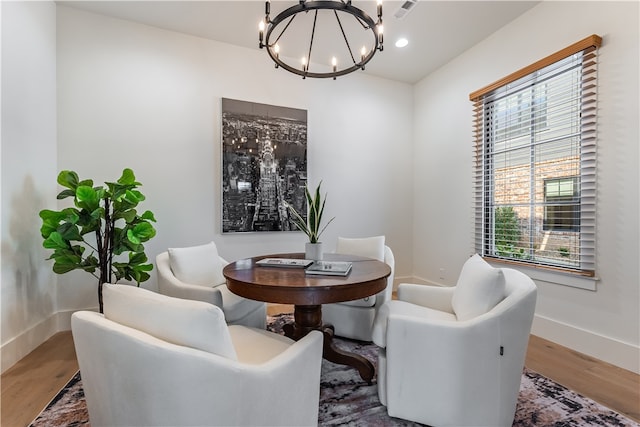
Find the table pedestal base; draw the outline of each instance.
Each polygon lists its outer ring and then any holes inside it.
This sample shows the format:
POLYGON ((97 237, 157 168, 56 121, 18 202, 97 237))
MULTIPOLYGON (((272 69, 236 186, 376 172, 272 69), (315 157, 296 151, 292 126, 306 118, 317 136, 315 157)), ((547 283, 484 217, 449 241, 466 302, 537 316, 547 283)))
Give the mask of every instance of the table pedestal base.
POLYGON ((284 325, 283 329, 286 336, 292 339, 297 340, 301 338, 313 330, 318 330, 322 332, 324 336, 323 357, 327 360, 334 363, 344 365, 351 366, 357 369, 362 379, 371 385, 375 370, 373 364, 363 356, 353 353, 347 352, 336 347, 333 341, 334 329, 332 325, 324 325, 322 322, 322 316, 321 305, 302 306, 296 305, 294 311, 294 323, 284 325))

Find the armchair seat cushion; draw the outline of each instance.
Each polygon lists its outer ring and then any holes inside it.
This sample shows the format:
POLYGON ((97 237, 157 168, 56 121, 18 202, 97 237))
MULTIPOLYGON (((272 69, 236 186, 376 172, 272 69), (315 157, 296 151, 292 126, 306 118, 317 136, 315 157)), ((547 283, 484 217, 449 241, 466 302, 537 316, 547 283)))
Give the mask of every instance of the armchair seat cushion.
POLYGON ((214 242, 197 246, 181 248, 169 248, 168 251, 171 270, 178 279, 186 283, 204 286, 216 286, 227 282, 222 274, 222 269, 217 248, 214 242))
POLYGON ((295 342, 284 336, 267 331, 255 328, 250 328, 238 325, 229 325, 229 331, 233 345, 237 354, 238 361, 242 363, 256 365, 266 363, 289 348, 295 342))
POLYGON ((381 348, 386 348, 387 326, 387 321, 390 316, 395 315, 399 315, 422 319, 426 319, 431 321, 454 322, 458 321, 455 315, 447 312, 434 309, 403 301, 393 300, 385 303, 379 310, 375 320, 372 332, 372 341, 381 348))

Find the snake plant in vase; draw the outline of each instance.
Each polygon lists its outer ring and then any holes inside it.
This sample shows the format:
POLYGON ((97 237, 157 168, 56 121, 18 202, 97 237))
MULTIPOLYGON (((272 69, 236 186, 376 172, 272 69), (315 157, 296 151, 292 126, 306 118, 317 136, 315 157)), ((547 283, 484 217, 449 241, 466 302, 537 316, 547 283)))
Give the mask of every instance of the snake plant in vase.
POLYGON ((322 260, 322 244, 319 240, 320 236, 326 228, 336 217, 332 218, 321 228, 323 214, 326 200, 326 193, 323 200, 321 193, 321 181, 313 194, 309 191, 308 187, 305 187, 305 193, 307 205, 307 213, 306 218, 296 211, 294 207, 287 203, 286 205, 291 215, 291 219, 295 226, 307 235, 309 239, 305 246, 305 258, 313 260, 322 260))

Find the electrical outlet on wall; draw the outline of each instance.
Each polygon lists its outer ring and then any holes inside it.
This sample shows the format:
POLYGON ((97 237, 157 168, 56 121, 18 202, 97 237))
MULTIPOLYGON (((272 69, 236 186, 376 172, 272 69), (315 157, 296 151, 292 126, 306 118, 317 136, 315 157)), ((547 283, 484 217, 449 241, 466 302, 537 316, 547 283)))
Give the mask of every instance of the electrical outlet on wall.
POLYGON ((439 279, 441 280, 445 280, 445 270, 444 268, 440 268, 439 271, 439 279))

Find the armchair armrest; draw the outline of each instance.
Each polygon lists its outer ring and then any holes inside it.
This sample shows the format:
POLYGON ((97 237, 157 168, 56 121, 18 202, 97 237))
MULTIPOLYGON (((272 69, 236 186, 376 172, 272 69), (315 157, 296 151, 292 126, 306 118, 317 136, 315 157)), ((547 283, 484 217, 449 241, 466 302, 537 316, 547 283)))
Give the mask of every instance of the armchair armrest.
POLYGON ((262 365, 242 365, 241 369, 251 374, 238 377, 247 381, 242 397, 245 407, 250 407, 252 413, 263 414, 258 418, 254 417, 242 420, 242 425, 278 425, 313 426, 317 425, 319 393, 323 346, 323 335, 318 331, 312 331, 289 347, 289 348, 262 365), (264 397, 273 394, 275 389, 279 395, 277 402, 286 402, 287 411, 274 411, 274 401, 264 397))
POLYGON ((404 301, 441 311, 454 314, 451 302, 455 287, 444 287, 404 283, 401 283, 398 287, 398 300, 404 301))
POLYGON ((397 314, 391 314, 388 319, 386 342, 386 366, 387 396, 393 396, 399 400, 415 400, 410 396, 418 396, 422 399, 454 405, 473 400, 473 394, 478 392, 478 385, 491 383, 490 379, 499 376, 501 338, 499 323, 495 317, 485 315, 472 320, 462 322, 422 318, 397 314), (464 382, 469 382, 469 387, 457 387, 464 382))
POLYGON ((499 342, 500 329, 498 325, 498 321, 495 316, 486 314, 469 320, 461 321, 455 321, 395 313, 391 313, 387 320, 387 347, 391 346, 390 341, 394 340, 394 346, 398 345, 399 340, 403 340, 401 345, 407 350, 412 347, 412 352, 421 352, 424 345, 424 352, 434 355, 438 353, 438 348, 447 349, 442 353, 443 361, 449 360, 448 364, 454 364, 451 357, 477 357, 476 350, 488 346, 496 349, 495 353, 497 357, 499 348, 492 345, 499 342), (495 337, 494 341, 489 337, 495 337))
MULTIPOLYGON (((219 289, 214 286, 210 287, 190 284, 183 282, 176 277, 171 270, 169 262, 169 258, 167 252, 157 256, 156 262, 158 271, 157 279, 160 292, 166 295, 179 298, 202 301, 210 303, 222 308, 223 304, 222 295, 219 289)), ((220 260, 225 266, 227 262, 222 259, 220 260)))

